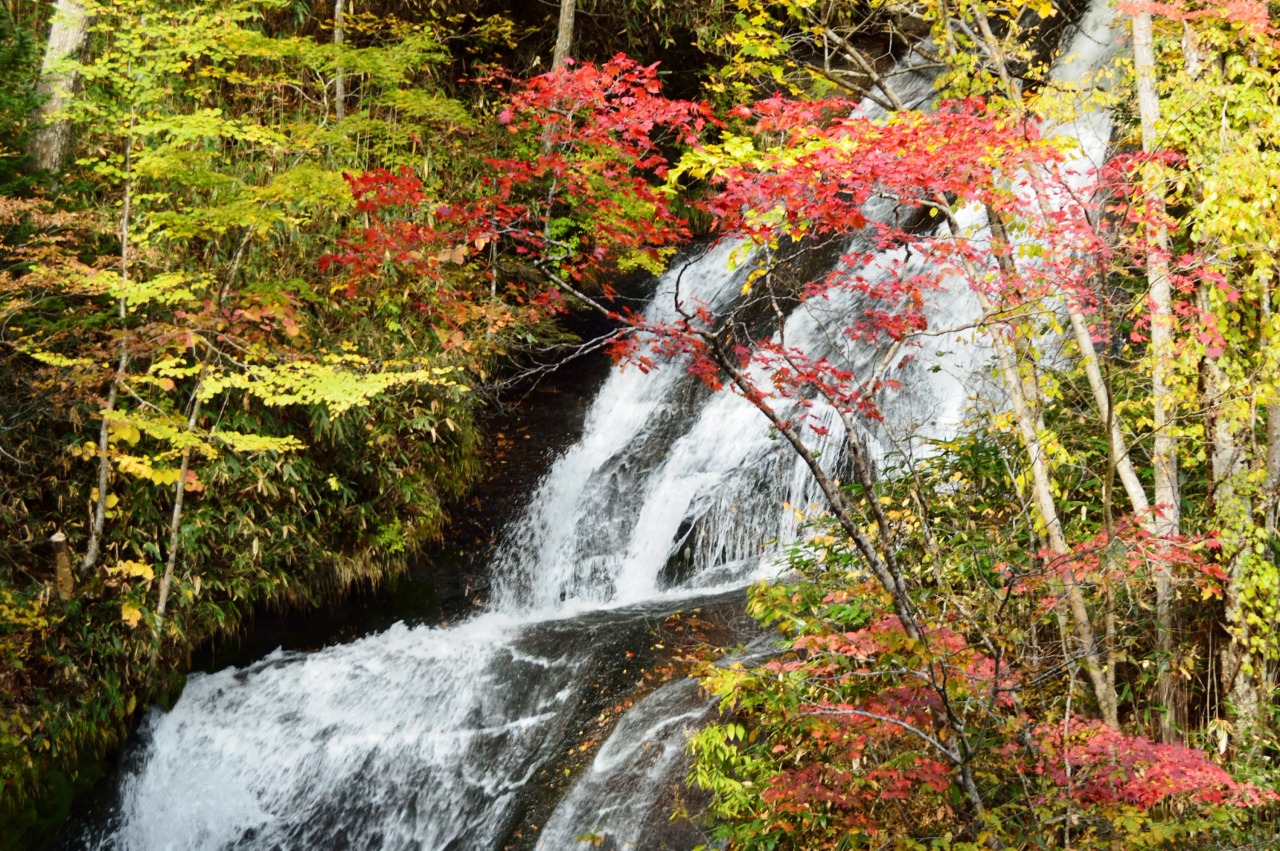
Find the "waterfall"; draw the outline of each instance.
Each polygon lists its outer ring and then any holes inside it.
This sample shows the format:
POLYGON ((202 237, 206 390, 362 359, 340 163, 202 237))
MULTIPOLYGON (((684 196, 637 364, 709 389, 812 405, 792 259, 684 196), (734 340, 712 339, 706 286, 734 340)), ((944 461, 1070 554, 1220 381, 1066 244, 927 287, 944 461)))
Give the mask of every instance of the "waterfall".
MULTIPOLYGON (((685 738, 714 714, 713 706, 700 694, 696 681, 685 679, 665 687, 646 697, 619 722, 617 729, 596 755, 589 773, 574 786, 540 834, 536 851, 565 851, 579 847, 592 847, 580 837, 608 839, 614 849, 655 849, 669 846, 671 813, 675 802, 672 780, 683 772, 685 738)), ((674 829, 688 835, 690 841, 682 847, 693 848, 701 839, 685 824, 674 829)))
MULTIPOLYGON (((245 668, 193 675, 171 711, 151 710, 124 761, 111 811, 66 846, 125 851, 284 848, 423 849, 434 851, 496 851, 503 847, 594 705, 592 693, 648 635, 652 620, 706 595, 743 585, 776 569, 777 552, 799 534, 796 511, 819 501, 809 473, 748 402, 731 392, 710 393, 676 361, 646 374, 634 366, 613 370, 590 407, 581 439, 558 459, 509 528, 493 565, 493 598, 484 612, 451 627, 403 626, 313 653, 275 653, 245 668)), ((684 734, 705 720, 710 710, 691 681, 657 689, 625 715, 542 830, 541 851, 569 851, 587 834, 632 851, 655 846, 674 779, 682 775, 684 734)), ((954 335, 932 338, 897 375, 905 389, 885 402, 886 423, 867 435, 882 464, 916 446, 910 439, 951 434, 964 415, 970 379, 987 361, 981 345, 954 335)), ((724 308, 739 294, 747 265, 730 263, 744 248, 726 243, 684 260, 658 282, 648 319, 671 317, 677 305, 724 308)), ((878 353, 827 338, 822 329, 858 306, 842 298, 804 302, 786 321, 788 341, 863 365, 878 353)), ((930 306, 930 320, 949 325, 976 316, 975 300, 958 281, 930 306)), ((1105 3, 1096 3, 1071 52, 1108 42, 1105 3)), ((1094 115, 1067 132, 1106 140, 1106 116, 1094 115)), ((820 413, 832 427, 824 463, 839 465, 839 429, 830 412, 820 413)), ((1068 80, 1097 65, 1097 53, 1061 73, 1068 80)), ((888 251, 878 261, 887 266, 900 258, 888 251)))
MULTIPOLYGON (((745 584, 773 569, 777 547, 796 537, 798 520, 782 505, 807 506, 819 497, 807 471, 780 441, 771 439, 762 417, 748 402, 729 392, 711 394, 677 362, 646 374, 635 368, 615 369, 593 400, 581 440, 560 457, 509 530, 494 566, 495 595, 487 611, 452 627, 394 627, 386 632, 312 653, 276 653, 246 668, 190 676, 182 697, 170 711, 151 710, 125 763, 113 811, 77 847, 135 851, 245 848, 498 849, 535 795, 538 775, 559 758, 580 727, 589 689, 634 646, 646 642, 650 622, 690 599, 745 584)), ((631 836, 653 805, 634 800, 608 814, 582 812, 598 790, 618 789, 617 767, 646 762, 626 755, 641 747, 653 774, 680 774, 684 732, 708 711, 690 682, 655 692, 618 726, 616 741, 605 744, 589 777, 549 826, 561 837, 598 827, 631 836)), ((745 270, 728 265, 734 246, 720 246, 690 259, 658 282, 650 319, 673 309, 674 299, 716 306, 739 292, 745 270)), ((919 365, 892 418, 903 428, 959 416, 966 394, 952 371, 919 365)), ((797 311, 787 330, 796 343, 821 332, 814 311, 844 308, 814 305, 797 311)), ((972 353, 957 345, 958 373, 971 369, 972 353)))

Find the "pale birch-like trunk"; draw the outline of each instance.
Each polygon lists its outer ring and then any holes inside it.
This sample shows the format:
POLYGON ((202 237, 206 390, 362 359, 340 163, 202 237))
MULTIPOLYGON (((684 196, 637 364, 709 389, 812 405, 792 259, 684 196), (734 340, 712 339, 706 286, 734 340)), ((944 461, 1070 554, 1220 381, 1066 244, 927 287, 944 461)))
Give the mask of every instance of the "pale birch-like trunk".
MULTIPOLYGON (((128 311, 127 298, 123 296, 117 301, 117 315, 121 323, 121 342, 116 371, 112 377, 98 437, 98 458, 97 495, 92 514, 89 539, 80 569, 81 575, 87 575, 98 561, 105 524, 110 476, 112 468, 109 449, 111 415, 115 409, 119 388, 130 359, 125 327, 128 311)), ((130 248, 133 189, 131 175, 132 153, 132 136, 126 138, 124 157, 125 177, 119 231, 121 242, 120 273, 122 282, 127 284, 130 279, 130 248)), ((131 111, 129 128, 131 133, 135 116, 131 111)))
MULTIPOLYGON (((174 501, 171 517, 166 565, 159 587, 159 592, 155 622, 155 642, 152 649, 150 660, 152 668, 156 664, 163 641, 163 627, 167 610, 167 604, 180 548, 180 538, 181 524, 187 481, 187 474, 190 468, 191 446, 185 446, 182 452, 178 480, 175 486, 174 501)), ((194 432, 200 414, 201 406, 199 395, 201 382, 198 378, 187 424, 188 433, 194 432)))
MULTIPOLYGON (((1070 553, 1057 509, 1047 457, 1040 436, 1046 431, 1035 378, 1019 375, 1019 358, 1026 360, 1029 354, 997 332, 994 336, 998 360, 1012 404, 1019 432, 1030 462, 1033 503, 1044 527, 1043 533, 1051 551, 1058 556, 1070 553)), ((1082 663, 1094 693, 1104 723, 1118 729, 1119 725, 1114 659, 1110 645, 1099 645, 1084 597, 1071 572, 1064 573, 1063 587, 1082 663)), ((1112 464, 1119 474, 1136 513, 1150 516, 1149 502, 1133 467, 1119 424, 1114 419, 1110 396, 1098 365, 1096 353, 1083 316, 1071 310, 1071 322, 1079 344, 1096 405, 1108 425, 1107 432, 1112 464)), ((1012 104, 1021 104, 1021 87, 1009 69, 1007 58, 984 10, 976 4, 971 7, 990 62, 997 73, 1012 104)), ((1011 244, 1000 217, 988 207, 988 219, 994 240, 1007 246, 1011 244)), ((1052 220, 1045 192, 1033 173, 1034 188, 1047 225, 1052 220)), ((996 250, 996 259, 1004 276, 1017 276, 1011 256, 996 250)), ((989 317, 993 315, 991 303, 979 292, 982 308, 989 317)), ((1107 637, 1112 637, 1110 601, 1107 612, 1107 637)), ((948 217, 952 230, 957 231, 954 218, 948 217)))
POLYGON ((80 0, 57 0, 42 64, 41 76, 37 91, 42 100, 37 117, 38 128, 29 145, 29 151, 39 168, 52 171, 61 169, 70 145, 71 124, 63 115, 77 81, 77 75, 60 67, 67 60, 76 57, 83 50, 88 34, 89 18, 80 0))
MULTIPOLYGON (((1053 485, 1046 452, 1041 437, 1045 430, 1038 389, 1033 378, 1021 376, 1018 346, 997 330, 993 335, 999 367, 1012 405, 1020 436, 1030 463, 1032 498, 1050 549, 1057 557, 1070 554, 1053 493, 1053 485)), ((1111 671, 1110 649, 1099 644, 1083 594, 1070 570, 1065 570, 1062 579, 1063 589, 1081 661, 1097 701, 1103 722, 1113 728, 1119 728, 1118 699, 1111 671)), ((995 211, 988 206, 988 220, 996 246, 994 252, 1001 274, 1009 277, 1016 274, 1010 255, 999 247, 1010 245, 1003 223, 995 211)), ((993 305, 980 288, 975 288, 983 313, 990 318, 995 316, 993 305)), ((943 208, 950 230, 957 238, 961 236, 959 225, 949 208, 943 208)), ((969 260, 961 260, 967 273, 974 282, 984 278, 969 260)))
MULTIPOLYGON (((1155 533, 1150 501, 1134 468, 1123 430, 1115 416, 1110 391, 1102 374, 1099 360, 1086 319, 1079 311, 1071 309, 1068 297, 1068 313, 1074 336, 1079 347, 1085 373, 1100 416, 1105 424, 1110 450, 1111 464, 1120 478, 1134 512, 1141 518, 1147 531, 1155 533)), ((993 62, 1012 103, 1020 103, 1021 90, 1009 69, 1003 52, 986 15, 979 7, 974 7, 974 13, 987 48, 988 55, 993 62)), ((1039 176, 1034 173, 1029 175, 1046 226, 1052 226, 1052 217, 1046 190, 1039 176)))
MULTIPOLYGON (((1053 496, 1052 482, 1033 404, 1026 396, 1026 389, 1017 372, 1018 368, 1014 346, 998 332, 993 335, 998 361, 1013 408, 1020 435, 1029 459, 1033 500, 1051 551, 1056 555, 1066 556, 1070 553, 1053 496)), ((1063 572, 1063 586, 1081 661, 1099 706, 1099 712, 1104 723, 1113 728, 1119 728, 1118 699, 1109 670, 1106 648, 1099 646, 1084 597, 1070 570, 1063 572)), ((992 316, 991 305, 984 295, 980 297, 984 312, 992 316)))
POLYGON ((1120 479, 1133 510, 1147 530, 1154 533, 1154 521, 1148 496, 1133 465, 1128 445, 1119 421, 1115 416, 1112 398, 1099 364, 1099 359, 1085 317, 1077 311, 1071 310, 1069 316, 1074 336, 1081 353, 1082 363, 1098 412, 1106 425, 1112 465, 1120 479))
POLYGON ((557 70, 563 67, 571 52, 574 30, 574 24, 576 8, 576 0, 561 0, 558 28, 552 64, 553 70, 557 70))
MULTIPOLYGON (((1149 174, 1144 179, 1145 198, 1151 219, 1146 262, 1151 312, 1151 334, 1154 497, 1156 505, 1155 526, 1159 537, 1177 536, 1180 530, 1177 443, 1174 433, 1175 404, 1171 387, 1171 372, 1174 361, 1172 290, 1168 264, 1169 236, 1165 221, 1164 191, 1160 181, 1149 174)), ((1157 649, 1160 666, 1157 683, 1157 699, 1163 709, 1160 719, 1160 736, 1165 743, 1178 740, 1178 726, 1185 721, 1181 694, 1171 670, 1174 654, 1174 590, 1171 564, 1160 559, 1155 572, 1157 649)), ((1143 151, 1150 154, 1158 148, 1157 129, 1161 109, 1156 91, 1152 17, 1149 12, 1133 15, 1133 46, 1137 96, 1143 151)))
MULTIPOLYGON (((1206 431, 1209 440, 1215 515, 1222 518, 1222 525, 1242 529, 1252 523, 1253 501, 1236 491, 1235 478, 1244 468, 1241 443, 1244 437, 1223 415, 1221 401, 1227 391, 1228 382, 1221 368, 1213 358, 1206 358, 1203 371, 1206 431)), ((1247 666, 1250 631, 1241 597, 1245 565, 1238 543, 1229 545, 1229 561, 1224 565, 1229 578, 1224 591, 1224 615, 1230 630, 1230 640, 1219 656, 1221 681, 1224 693, 1241 728, 1252 727, 1256 722, 1259 708, 1257 688, 1247 666)))
MULTIPOLYGON (((112 376, 111 383, 99 428, 97 452, 98 452, 97 493, 91 513, 89 536, 84 557, 79 568, 81 575, 87 575, 96 564, 100 556, 102 536, 105 530, 108 490, 112 468, 109 451, 110 429, 110 415, 114 411, 121 377, 128 364, 127 349, 122 341, 116 373, 112 376)), ((124 300, 121 298, 119 311, 122 315, 125 311, 124 300)))
MULTIPOLYGON (((339 63, 335 73, 335 116, 338 121, 342 121, 345 117, 346 83, 344 67, 339 63)), ((347 4, 347 0, 336 0, 334 8, 334 24, 333 43, 341 49, 345 41, 345 16, 347 4)))
MULTIPOLYGON (((1028 346, 1006 338, 998 331, 992 336, 996 344, 997 357, 1014 410, 1020 436, 1028 453, 1032 474, 1032 492, 1037 512, 1044 526, 1044 536, 1053 554, 1063 556, 1070 554, 1053 493, 1053 484, 1046 453, 1040 436, 1046 432, 1038 384, 1034 376, 1022 376, 1019 369, 1020 362, 1034 363, 1028 346)), ((1098 645, 1086 602, 1070 570, 1064 572, 1063 585, 1084 668, 1094 691, 1104 723, 1114 728, 1119 727, 1118 710, 1119 700, 1115 689, 1113 656, 1110 645, 1098 645)), ((986 213, 993 240, 993 253, 1001 275, 1010 280, 1015 279, 1018 272, 1010 250, 1012 246, 1003 221, 996 210, 988 205, 986 213)), ((989 317, 995 316, 993 306, 982 290, 976 290, 983 312, 989 317)), ((978 270, 965 260, 966 270, 973 280, 980 280, 978 270)), ((959 234, 955 218, 948 213, 948 221, 953 234, 959 234)))

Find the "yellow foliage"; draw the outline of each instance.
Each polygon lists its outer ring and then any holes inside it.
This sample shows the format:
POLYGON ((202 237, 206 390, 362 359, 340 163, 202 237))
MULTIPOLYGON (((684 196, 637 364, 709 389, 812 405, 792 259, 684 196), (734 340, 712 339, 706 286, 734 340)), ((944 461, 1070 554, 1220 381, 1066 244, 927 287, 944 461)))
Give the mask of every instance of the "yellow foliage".
POLYGON ((106 568, 106 573, 124 578, 136 578, 149 581, 153 579, 155 574, 151 565, 137 560, 124 560, 111 567, 106 568))
POLYGON ((135 628, 141 620, 142 616, 142 612, 138 607, 131 603, 125 602, 121 608, 121 618, 124 623, 131 628, 135 628))

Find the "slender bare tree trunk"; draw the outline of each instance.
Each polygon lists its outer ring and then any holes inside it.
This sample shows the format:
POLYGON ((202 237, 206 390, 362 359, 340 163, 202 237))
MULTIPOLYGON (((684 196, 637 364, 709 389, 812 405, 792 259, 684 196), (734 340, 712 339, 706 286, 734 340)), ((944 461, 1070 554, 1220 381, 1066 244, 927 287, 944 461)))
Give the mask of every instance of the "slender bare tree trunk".
MULTIPOLYGON (((163 628, 172 581, 179 553, 181 524, 188 472, 190 468, 191 446, 185 446, 182 453, 178 480, 175 486, 174 501, 171 518, 167 557, 165 570, 160 583, 155 623, 155 639, 150 658, 150 666, 155 667, 163 641, 163 628)), ((189 433, 194 431, 201 409, 201 402, 199 396, 201 380, 198 379, 193 395, 191 411, 188 418, 187 429, 189 433)))
POLYGON ((570 54, 572 47, 576 6, 576 0, 561 0, 557 38, 554 50, 553 63, 553 71, 562 68, 570 54))
MULTIPOLYGON (((98 438, 98 460, 97 493, 91 517, 89 536, 84 557, 79 568, 81 575, 87 575, 96 564, 100 555, 102 537, 105 530, 106 506, 112 466, 109 453, 110 423, 110 414, 114 411, 121 377, 128 364, 127 346, 122 342, 116 373, 112 377, 107 399, 102 415, 98 438)), ((124 300, 120 299, 120 313, 125 313, 124 300)))
POLYGON ((1076 311, 1070 311, 1069 316, 1074 336, 1081 351, 1082 363, 1099 413, 1106 425, 1110 445, 1113 468, 1119 476, 1134 512, 1140 518, 1148 531, 1154 531, 1154 523, 1147 494, 1134 468, 1126 440, 1119 422, 1115 417, 1111 395, 1099 365, 1097 352, 1084 316, 1076 311))
MULTIPOLYGON (((1169 236, 1165 221, 1164 191, 1160 181, 1149 173, 1144 179, 1146 201, 1151 219, 1146 263, 1151 305, 1151 330, 1154 496, 1157 514, 1155 524, 1158 537, 1176 536, 1180 530, 1177 443, 1173 430, 1175 405, 1171 388, 1171 371, 1174 362, 1172 292, 1168 263, 1169 236)), ((1183 720, 1182 701, 1171 668, 1174 655, 1174 591, 1171 565, 1165 560, 1158 561, 1155 573, 1157 649, 1160 667, 1157 683, 1157 698, 1164 710, 1160 719, 1161 740, 1168 742, 1178 740, 1177 728, 1183 720)), ((1150 154, 1157 149, 1157 125, 1161 111, 1156 91, 1152 17, 1148 11, 1133 15, 1133 45, 1137 95, 1143 151, 1150 154)))
POLYGON ((87 38, 89 18, 79 0, 58 0, 52 17, 51 28, 43 59, 41 77, 37 91, 43 100, 37 116, 39 128, 32 138, 29 149, 39 168, 53 171, 62 167, 69 146, 71 133, 70 122, 61 116, 69 100, 70 94, 76 83, 76 74, 58 68, 65 60, 76 57, 82 50, 87 38))
MULTIPOLYGON (((1014 347, 997 332, 994 336, 998 360, 1013 407, 1020 434, 1030 462, 1032 495, 1051 550, 1056 555, 1066 555, 1070 553, 1053 496, 1052 482, 1044 448, 1040 440, 1036 414, 1017 373, 1018 369, 1014 347)), ((1110 668, 1107 649, 1099 645, 1082 592, 1070 571, 1064 571, 1063 583, 1070 617, 1084 668, 1097 701, 1103 722, 1113 728, 1119 728, 1118 701, 1113 681, 1107 676, 1110 668)), ((985 297, 980 297, 984 312, 991 316, 991 306, 985 297)))
MULTIPOLYGON (((1044 527, 1043 533, 1054 555, 1064 556, 1070 553, 1056 504, 1046 451, 1041 438, 1045 428, 1038 390, 1033 379, 1023 377, 1019 367, 1020 352, 1016 343, 1007 339, 998 328, 993 335, 999 367, 1013 408, 1020 436, 1031 467, 1031 489, 1036 511, 1044 527)), ((1088 677, 1104 723, 1114 728, 1119 728, 1117 693, 1107 673, 1111 668, 1110 649, 1099 644, 1083 594, 1070 570, 1063 572, 1062 581, 1073 630, 1079 647, 1080 659, 1088 677)), ((987 215, 995 246, 994 254, 1002 275, 1011 277, 1016 274, 1011 257, 1004 248, 1010 245, 1003 223, 996 211, 988 206, 987 215)), ((994 317, 995 313, 990 300, 980 289, 974 289, 985 316, 994 317)), ((944 206, 943 211, 952 234, 959 239, 962 233, 952 211, 944 206)), ((973 281, 982 280, 982 276, 969 260, 961 260, 968 274, 973 281)))
MULTIPOLYGON (((346 93, 345 70, 340 63, 336 70, 335 83, 335 116, 338 121, 342 121, 345 116, 345 103, 346 93)), ((333 43, 341 48, 345 41, 345 16, 347 4, 347 0, 335 0, 334 13, 334 24, 333 43)))
MULTIPOLYGON (((1050 550, 1056 555, 1064 556, 1070 553, 1057 509, 1047 455, 1041 436, 1046 432, 1039 387, 1034 375, 1023 375, 1019 363, 1034 361, 1028 345, 1018 343, 1017 339, 1007 339, 997 330, 993 337, 1000 366, 1013 407, 1021 438, 1029 457, 1032 475, 1032 492, 1050 550)), ((1069 569, 1062 580, 1083 666, 1088 676, 1104 722, 1113 728, 1118 727, 1118 697, 1114 686, 1112 650, 1109 645, 1099 645, 1083 594, 1069 569)), ((993 252, 1000 274, 1011 280, 1017 276, 1011 241, 999 212, 988 204, 986 214, 993 241, 993 252)), ((976 289, 982 310, 989 317, 994 317, 993 305, 985 294, 976 289)), ((954 215, 947 211, 947 221, 952 233, 958 237, 959 229, 954 215)), ((963 262, 972 280, 981 280, 977 269, 967 260, 963 262)))
MULTIPOLYGON (((98 461, 97 494, 90 527, 90 536, 80 570, 81 575, 87 575, 95 565, 100 555, 101 541, 104 532, 111 467, 109 444, 111 414, 115 409, 120 383, 130 360, 125 325, 127 317, 127 297, 121 296, 117 303, 117 315, 121 323, 121 342, 116 371, 112 378, 98 436, 98 461)), ((129 282, 131 257, 130 252, 132 202, 133 198, 131 169, 132 159, 132 130, 134 115, 130 114, 130 133, 126 138, 124 157, 125 174, 119 233, 121 241, 120 272, 122 282, 129 282)))
MULTIPOLYGON (((1123 432, 1115 416, 1110 391, 1102 374, 1098 356, 1085 316, 1067 306, 1073 333, 1079 347, 1084 369, 1099 413, 1106 426, 1112 465, 1119 476, 1135 513, 1142 518, 1148 531, 1155 531, 1147 494, 1134 468, 1123 432)), ((1012 104, 1020 104, 1021 88, 1010 71, 1002 48, 991 27, 989 19, 979 6, 974 6, 974 14, 987 49, 987 53, 1000 77, 1012 104)), ((1029 175, 1046 226, 1052 226, 1052 213, 1046 190, 1039 176, 1032 171, 1029 175)), ((989 210, 989 218, 995 219, 992 225, 1004 230, 989 210)))

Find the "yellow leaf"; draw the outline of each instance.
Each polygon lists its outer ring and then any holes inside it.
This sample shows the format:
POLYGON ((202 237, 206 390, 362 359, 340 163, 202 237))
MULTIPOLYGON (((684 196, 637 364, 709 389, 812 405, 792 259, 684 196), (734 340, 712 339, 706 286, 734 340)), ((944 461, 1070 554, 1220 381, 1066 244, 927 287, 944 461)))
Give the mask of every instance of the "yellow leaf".
POLYGON ((123 603, 121 611, 122 621, 131 628, 136 627, 140 621, 143 613, 135 606, 131 603, 123 603))
POLYGON ((154 579, 154 571, 151 565, 140 561, 132 560, 126 560, 106 569, 109 574, 122 576, 128 578, 140 578, 146 580, 154 579))

